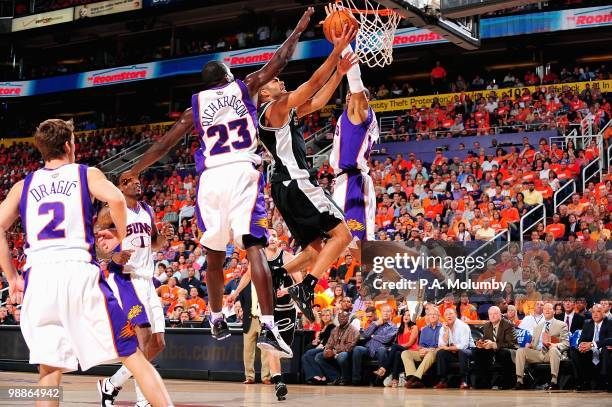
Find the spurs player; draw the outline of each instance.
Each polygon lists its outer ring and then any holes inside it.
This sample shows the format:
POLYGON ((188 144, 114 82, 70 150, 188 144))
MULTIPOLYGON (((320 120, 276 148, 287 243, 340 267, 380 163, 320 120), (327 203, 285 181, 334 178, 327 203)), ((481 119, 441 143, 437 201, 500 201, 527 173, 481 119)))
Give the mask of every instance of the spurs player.
MULTIPOLYGON (((120 178, 118 184, 127 202, 127 234, 110 258, 108 282, 136 332, 141 348, 150 362, 165 348, 164 336, 165 322, 163 307, 153 284, 154 267, 152 250, 160 249, 173 233, 173 227, 169 224, 165 224, 160 234, 157 229, 151 207, 140 199, 142 192, 140 180, 120 178)), ((98 387, 103 407, 112 406, 117 395, 132 374, 126 366, 122 366, 111 378, 98 381, 98 387)), ((114 227, 109 208, 105 207, 99 213, 94 230, 102 230, 114 227)), ((137 397, 136 407, 144 407, 150 405, 144 396, 139 386, 135 382, 135 389, 137 397)))
MULTIPOLYGON (((273 229, 269 229, 269 243, 265 250, 266 258, 272 274, 273 286, 277 297, 275 303, 274 316, 275 322, 284 341, 290 346, 292 344, 296 327, 297 315, 296 305, 291 296, 287 294, 287 289, 291 286, 302 281, 303 277, 301 272, 296 272, 290 276, 283 267, 285 263, 290 261, 294 256, 280 247, 277 232, 273 229)), ((268 352, 268 361, 270 368, 271 380, 275 387, 275 393, 279 401, 285 400, 288 390, 286 385, 282 380, 281 364, 279 355, 272 352, 268 352)), ((248 284, 251 281, 249 269, 241 279, 238 286, 235 291, 229 295, 234 301, 238 295, 248 284)))
POLYGON ((257 151, 258 136, 255 98, 261 87, 277 75, 289 61, 298 42, 300 34, 306 29, 314 10, 311 6, 304 14, 294 31, 263 68, 247 76, 244 81, 235 80, 227 65, 211 60, 202 70, 203 90, 192 97, 192 107, 186 110, 176 124, 156 143, 149 149, 125 176, 134 177, 168 153, 186 133, 191 132, 195 128, 201 137, 201 148, 197 150, 195 158, 197 170, 200 174, 198 188, 196 213, 199 227, 203 233, 200 243, 208 249, 207 283, 211 313, 212 336, 219 340, 229 337, 230 332, 222 312, 223 298, 223 265, 226 255, 226 247, 232 237, 237 246, 246 250, 262 312, 261 321, 262 327, 257 346, 288 356, 292 355, 290 347, 282 340, 274 323, 273 310, 273 294, 271 277, 263 249, 267 243, 267 214, 263 192, 264 182, 263 175, 255 168, 262 163, 257 151))
POLYGON ((350 67, 356 63, 355 54, 347 54, 340 60, 341 54, 355 36, 356 28, 345 26, 342 34, 333 38, 334 48, 326 60, 307 81, 291 92, 286 90, 283 82, 276 78, 265 85, 260 92, 259 124, 262 143, 274 158, 271 193, 275 204, 281 214, 291 233, 303 250, 290 262, 283 266, 291 274, 311 266, 311 271, 300 283, 290 287, 288 292, 308 320, 315 321, 312 309, 315 285, 333 262, 344 252, 351 240, 350 232, 344 220, 344 215, 324 189, 319 186, 316 177, 316 170, 308 168, 304 138, 299 128, 299 118, 322 108, 329 100, 350 67), (327 239, 323 247, 322 240, 327 239))
MULTIPOLYGON (((24 290, 21 320, 21 330, 30 351, 30 363, 39 365, 39 386, 60 386, 62 373, 81 369, 85 371, 99 364, 121 361, 132 371, 153 406, 168 406, 172 404, 160 376, 137 347, 137 342, 128 320, 107 283, 95 259, 93 221, 93 198, 107 203, 116 229, 97 232, 97 242, 106 251, 112 250, 126 234, 126 205, 122 193, 104 177, 100 170, 75 163, 75 148, 72 122, 53 119, 41 122, 35 133, 35 143, 44 160, 44 167, 32 173, 12 187, 6 199, 0 206, 0 266, 7 275, 12 301, 18 302, 24 290), (12 263, 5 233, 20 215, 22 220, 26 244, 25 285, 18 275, 12 263)), ((36 402, 47 406, 60 403, 36 402)))
MULTIPOLYGON (((379 130, 375 115, 368 103, 368 92, 362 82, 359 65, 356 64, 348 70, 347 77, 350 86, 346 98, 346 107, 337 124, 330 159, 330 163, 336 175, 333 192, 333 199, 344 211, 347 224, 354 239, 349 246, 355 259, 361 259, 360 241, 375 239, 374 227, 376 207, 376 201, 374 185, 369 173, 368 162, 372 145, 379 139, 379 130)), ((349 46, 345 52, 353 51, 349 46)))

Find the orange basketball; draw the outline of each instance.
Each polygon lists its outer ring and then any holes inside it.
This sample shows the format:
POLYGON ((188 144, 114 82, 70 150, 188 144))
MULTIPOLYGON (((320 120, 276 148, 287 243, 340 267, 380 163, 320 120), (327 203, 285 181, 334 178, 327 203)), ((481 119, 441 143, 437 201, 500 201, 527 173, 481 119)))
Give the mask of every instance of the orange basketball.
POLYGON ((335 35, 339 35, 342 33, 344 25, 354 26, 359 29, 359 23, 350 11, 346 10, 336 10, 329 15, 323 22, 323 28, 324 34, 328 41, 332 42, 332 31, 335 35))

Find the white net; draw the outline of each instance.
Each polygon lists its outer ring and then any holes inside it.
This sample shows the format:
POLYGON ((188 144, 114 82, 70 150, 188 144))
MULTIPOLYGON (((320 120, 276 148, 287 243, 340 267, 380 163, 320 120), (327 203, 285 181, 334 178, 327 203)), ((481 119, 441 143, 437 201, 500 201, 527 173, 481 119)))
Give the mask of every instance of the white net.
POLYGON ((392 63, 393 59, 393 43, 396 30, 401 19, 399 14, 387 9, 376 2, 368 0, 359 1, 349 0, 338 0, 335 6, 341 9, 343 8, 353 12, 360 22, 360 26, 356 38, 355 52, 359 59, 360 63, 365 64, 370 67, 383 67, 392 63))

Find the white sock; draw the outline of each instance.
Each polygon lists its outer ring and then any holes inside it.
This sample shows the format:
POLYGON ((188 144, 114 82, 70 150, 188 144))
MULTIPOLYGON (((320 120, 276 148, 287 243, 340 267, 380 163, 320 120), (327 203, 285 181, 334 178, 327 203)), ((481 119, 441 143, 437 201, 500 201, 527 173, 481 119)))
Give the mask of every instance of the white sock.
POLYGON ((124 366, 122 366, 110 379, 111 384, 116 387, 123 387, 124 384, 129 380, 132 375, 132 373, 124 366))
POLYGON ((146 398, 142 392, 136 380, 134 380, 135 390, 137 398, 136 401, 138 402, 142 401, 146 401, 146 398))
POLYGON ((269 328, 273 328, 274 326, 274 316, 272 315, 262 315, 260 318, 261 323, 269 328))
POLYGON ((211 312, 210 321, 213 322, 217 320, 218 319, 223 319, 224 316, 222 312, 211 312))

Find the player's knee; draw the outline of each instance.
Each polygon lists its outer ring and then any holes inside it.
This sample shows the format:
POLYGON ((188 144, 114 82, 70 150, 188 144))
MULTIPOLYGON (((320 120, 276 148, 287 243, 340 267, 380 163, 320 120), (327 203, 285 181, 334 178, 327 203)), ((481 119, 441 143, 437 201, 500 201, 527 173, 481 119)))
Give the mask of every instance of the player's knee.
POLYGON ((159 334, 154 334, 153 337, 152 342, 152 346, 154 351, 156 355, 164 351, 166 345, 164 336, 159 334))
POLYGON ((331 236, 335 238, 336 238, 346 246, 348 246, 352 240, 352 236, 350 231, 347 225, 344 222, 340 224, 335 229, 335 234, 331 236))

